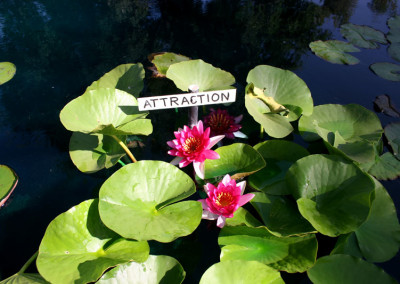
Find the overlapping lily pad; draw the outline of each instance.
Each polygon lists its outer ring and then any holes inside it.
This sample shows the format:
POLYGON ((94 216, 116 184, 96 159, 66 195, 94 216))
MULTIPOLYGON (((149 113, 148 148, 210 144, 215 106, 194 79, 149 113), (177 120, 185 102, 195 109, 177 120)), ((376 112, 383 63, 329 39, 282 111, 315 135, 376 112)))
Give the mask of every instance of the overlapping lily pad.
POLYGON ((379 62, 370 65, 370 68, 375 74, 384 79, 392 81, 400 81, 400 65, 395 64, 387 62, 379 62))
POLYGON ((87 200, 56 217, 49 225, 46 231, 39 248, 39 254, 36 262, 39 273, 48 281, 52 283, 86 283, 95 281, 110 267, 133 260, 139 262, 143 262, 148 258, 149 252, 149 247, 147 242, 139 242, 122 238, 108 228, 104 226, 100 219, 98 209, 98 200, 87 200))
POLYGON ((346 284, 356 283, 375 284, 377 283, 382 284, 397 283, 396 281, 380 268, 359 258, 347 255, 342 255, 338 254, 336 255, 332 255, 319 258, 316 263, 307 273, 311 281, 315 284, 335 284, 339 283, 346 284))
POLYGON ((248 211, 242 207, 239 207, 237 211, 235 211, 234 216, 231 218, 227 218, 226 221, 226 226, 235 226, 244 225, 250 227, 256 227, 264 225, 257 219, 248 211))
POLYGON ((190 85, 198 85, 200 92, 207 91, 233 88, 231 87, 235 82, 235 78, 228 72, 224 71, 209 64, 200 59, 196 60, 190 60, 177 63, 170 66, 166 74, 166 77, 174 82, 177 87, 183 91, 188 91, 190 85))
POLYGON ((109 72, 104 75, 98 80, 94 82, 88 87, 86 91, 99 89, 104 88, 118 89, 126 92, 132 95, 137 98, 142 90, 144 86, 143 80, 145 76, 145 72, 143 67, 140 63, 138 64, 123 64, 118 66, 109 72))
POLYGON ((341 26, 340 31, 344 38, 345 38, 351 43, 359 47, 364 48, 371 49, 375 49, 380 46, 376 43, 386 44, 387 42, 385 36, 382 32, 367 26, 356 25, 349 23, 341 26))
POLYGON ((400 151, 400 122, 394 122, 389 124, 384 128, 384 132, 389 144, 392 149, 394 156, 395 156, 399 159, 398 155, 400 151))
POLYGON ((0 281, 0 284, 46 284, 50 282, 45 281, 43 277, 41 277, 41 275, 37 273, 18 273, 2 281, 0 281))
POLYGON ((375 177, 380 180, 393 180, 399 177, 400 175, 400 162, 392 153, 388 152, 387 152, 382 155, 376 158, 374 162, 370 168, 368 169, 368 173, 369 173, 375 177))
POLYGON ((305 271, 313 265, 315 261, 317 249, 317 242, 314 234, 310 234, 302 237, 288 237, 282 238, 274 236, 264 227, 252 228, 244 226, 237 226, 233 227, 224 227, 221 231, 218 240, 219 245, 222 246, 220 258, 222 262, 232 260, 258 261, 274 268, 292 273, 305 271))
POLYGON ((168 70, 171 65, 177 63, 190 60, 190 58, 179 54, 168 52, 160 52, 162 53, 157 53, 149 55, 149 60, 154 64, 153 75, 153 76, 158 77, 166 77, 167 70, 168 70))
POLYGON ((251 187, 269 194, 274 194, 279 195, 286 194, 290 194, 285 182, 285 175, 290 166, 297 160, 305 156, 309 155, 309 153, 306 149, 299 145, 290 141, 282 140, 268 140, 255 145, 254 148, 262 155, 268 166, 255 173, 249 177, 249 183, 251 187))
POLYGON ((276 236, 281 237, 300 235, 304 235, 310 233, 316 233, 316 231, 307 220, 302 217, 297 207, 296 202, 285 196, 276 196, 270 195, 260 192, 256 192, 254 198, 250 201, 260 215, 269 232, 276 236))
POLYGON ((216 284, 224 284, 228 283, 233 284, 252 284, 256 283, 271 284, 283 284, 285 283, 281 277, 279 272, 261 263, 256 261, 251 261, 233 260, 231 261, 226 261, 217 263, 210 267, 203 275, 200 281, 200 284, 207 284, 211 283, 216 284))
POLYGON ((389 28, 389 31, 386 37, 392 43, 400 43, 400 16, 396 15, 398 16, 391 17, 388 21, 387 24, 389 28))
POLYGON ((351 162, 339 156, 325 155, 310 155, 299 160, 291 166, 286 176, 287 184, 296 200, 301 214, 306 219, 321 233, 333 237, 351 232, 355 230, 367 219, 375 186, 371 178, 351 162))
POLYGON ((117 89, 104 88, 102 89, 88 90, 81 96, 68 103, 61 111, 60 118, 65 128, 71 131, 80 132, 90 134, 117 135, 149 135, 152 131, 151 121, 145 118, 148 113, 138 112, 137 101, 132 95, 117 89))
POLYGON ((107 226, 122 236, 139 240, 156 240, 162 242, 170 242, 181 236, 185 236, 193 232, 199 224, 202 216, 202 208, 201 203, 194 201, 179 201, 195 193, 195 184, 189 176, 171 164, 158 161, 141 161, 124 166, 107 179, 100 189, 99 198, 100 198, 99 209, 101 218, 107 226))
POLYGON ((397 61, 400 61, 400 43, 394 43, 390 44, 387 50, 389 55, 394 59, 397 61))
POLYGON ((234 144, 227 146, 220 147, 215 151, 220 155, 220 159, 210 160, 209 159, 205 161, 205 179, 208 179, 229 174, 235 179, 242 178, 251 174, 263 168, 266 164, 264 160, 260 154, 252 147, 246 144, 240 143, 234 143, 234 144))
POLYGON ((157 284, 161 283, 176 284, 182 283, 185 277, 185 271, 179 262, 175 259, 169 256, 161 255, 156 256, 151 254, 146 261, 142 263, 133 262, 119 265, 103 275, 100 280, 95 283, 102 284, 114 284, 118 283, 141 284, 157 284))
POLYGON ((14 64, 10 62, 0 62, 0 85, 1 85, 7 82, 13 78, 16 72, 16 68, 14 64))
POLYGON ((333 254, 345 254, 357 257, 362 258, 363 256, 359 247, 358 241, 356 236, 354 232, 348 234, 340 235, 336 243, 334 248, 331 252, 331 256, 333 254))
POLYGON ((310 43, 309 46, 314 53, 319 57, 329 62, 336 64, 343 64, 354 65, 359 63, 359 59, 347 53, 350 52, 357 52, 361 51, 350 43, 345 42, 336 40, 332 40, 324 41, 319 40, 310 43))
POLYGON ((16 173, 9 167, 5 165, 0 165, 0 207, 4 205, 4 204, 10 196, 13 191, 17 185, 18 181, 18 177, 16 173))

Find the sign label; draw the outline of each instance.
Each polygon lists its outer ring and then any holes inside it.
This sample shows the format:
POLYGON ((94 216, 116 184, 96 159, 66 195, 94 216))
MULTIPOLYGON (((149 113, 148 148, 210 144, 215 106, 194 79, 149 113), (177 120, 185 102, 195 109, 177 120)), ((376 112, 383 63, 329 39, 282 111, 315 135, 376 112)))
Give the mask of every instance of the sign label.
POLYGON ((158 96, 138 98, 138 105, 139 111, 147 111, 151 110, 164 109, 186 107, 205 105, 214 104, 219 104, 224 103, 235 102, 236 98, 236 89, 230 89, 228 90, 223 90, 206 92, 192 93, 158 96))

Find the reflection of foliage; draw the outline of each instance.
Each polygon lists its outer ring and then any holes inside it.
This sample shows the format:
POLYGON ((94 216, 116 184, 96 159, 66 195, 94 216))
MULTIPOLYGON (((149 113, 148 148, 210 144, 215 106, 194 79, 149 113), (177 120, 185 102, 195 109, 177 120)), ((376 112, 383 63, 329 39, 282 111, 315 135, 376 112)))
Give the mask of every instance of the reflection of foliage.
POLYGON ((387 12, 389 10, 391 15, 393 16, 396 14, 397 6, 397 0, 372 0, 371 2, 367 4, 370 9, 375 13, 379 14, 383 14, 387 12))
POLYGON ((325 0, 323 5, 322 7, 321 16, 325 18, 328 17, 332 16, 334 23, 335 27, 339 27, 341 25, 348 22, 357 4, 358 0, 325 0))

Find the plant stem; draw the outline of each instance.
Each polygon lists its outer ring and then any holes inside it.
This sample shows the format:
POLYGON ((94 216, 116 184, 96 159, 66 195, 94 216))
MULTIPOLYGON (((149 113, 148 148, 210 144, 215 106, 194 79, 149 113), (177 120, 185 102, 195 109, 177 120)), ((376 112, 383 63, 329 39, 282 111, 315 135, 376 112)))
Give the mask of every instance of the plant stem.
POLYGON ((263 137, 264 129, 262 125, 260 125, 261 129, 260 127, 260 138, 262 141, 263 137))
POLYGON ((118 143, 125 151, 130 158, 134 163, 137 162, 137 161, 129 149, 117 136, 113 135, 110 136, 113 137, 118 143))
POLYGON ((117 161, 123 166, 127 165, 126 164, 120 160, 117 161))
POLYGON ((23 266, 18 272, 18 274, 21 274, 25 272, 25 271, 37 257, 38 256, 38 252, 37 250, 33 256, 31 256, 31 257, 23 266))

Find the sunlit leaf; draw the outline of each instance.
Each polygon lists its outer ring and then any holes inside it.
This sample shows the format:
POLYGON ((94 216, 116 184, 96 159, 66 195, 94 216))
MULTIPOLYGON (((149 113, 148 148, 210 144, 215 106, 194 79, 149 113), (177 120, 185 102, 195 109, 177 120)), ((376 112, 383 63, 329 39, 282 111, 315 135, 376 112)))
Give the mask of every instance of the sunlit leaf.
POLYGON ((0 207, 4 205, 4 204, 10 196, 13 191, 17 185, 18 181, 18 177, 16 173, 9 167, 5 165, 0 165, 0 207))
POLYGON ((262 223, 257 219, 248 211, 242 207, 239 207, 237 211, 235 211, 234 216, 231 218, 227 218, 226 221, 226 226, 237 226, 244 225, 250 227, 255 227, 262 226, 262 223))
POLYGON ((337 64, 346 64, 351 65, 358 64, 359 60, 355 57, 346 52, 359 52, 360 50, 349 43, 341 41, 335 40, 323 41, 319 40, 310 43, 309 46, 314 53, 319 57, 329 62, 337 64))
POLYGON ((0 62, 0 85, 1 85, 7 82, 13 78, 16 72, 16 68, 14 64, 10 62, 0 62))
POLYGON ((181 62, 190 60, 190 58, 179 54, 168 52, 162 52, 160 53, 154 53, 149 56, 149 60, 154 64, 154 69, 152 69, 153 72, 153 76, 158 77, 166 77, 166 73, 170 66, 173 64, 181 62))
POLYGON ((387 42, 385 36, 382 32, 367 26, 356 25, 350 23, 342 25, 340 31, 344 38, 345 38, 351 43, 359 47, 364 48, 371 49, 375 49, 380 46, 376 43, 386 44, 387 42))
POLYGON ((375 74, 384 79, 392 81, 400 81, 400 65, 395 64, 387 62, 379 62, 370 65, 370 68, 375 74))
POLYGON ((0 284, 45 284, 50 282, 45 281, 43 277, 42 278, 40 274, 34 273, 17 273, 10 277, 1 281, 0 280, 0 284))

